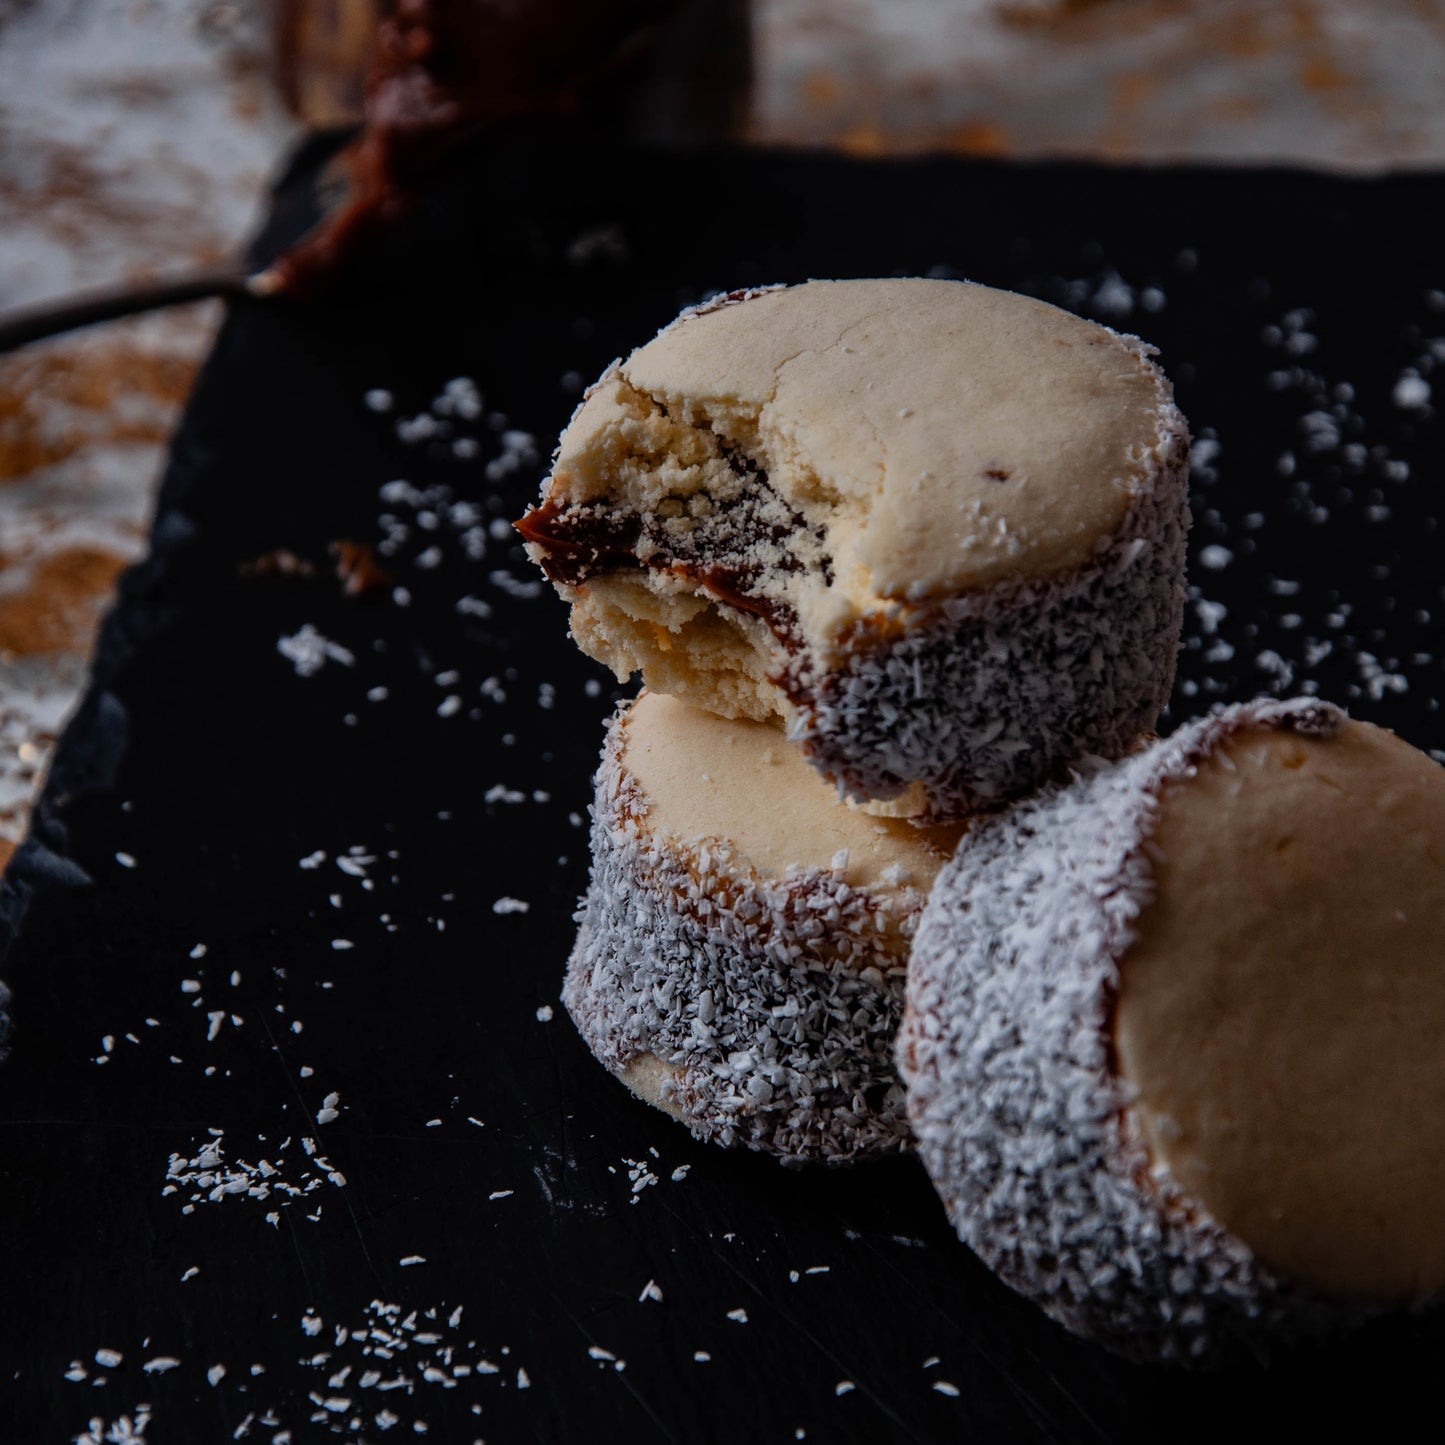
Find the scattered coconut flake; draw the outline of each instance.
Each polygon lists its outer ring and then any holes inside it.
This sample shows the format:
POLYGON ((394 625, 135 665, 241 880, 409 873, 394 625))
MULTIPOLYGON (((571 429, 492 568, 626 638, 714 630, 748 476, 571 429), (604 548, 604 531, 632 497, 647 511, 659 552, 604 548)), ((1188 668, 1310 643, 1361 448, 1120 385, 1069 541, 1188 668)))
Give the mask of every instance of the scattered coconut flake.
POLYGON ((483 802, 487 804, 499 803, 516 804, 525 803, 528 799, 525 791, 510 789, 503 784, 499 783, 487 789, 483 795, 483 802))
POLYGON ((624 1163, 628 1166, 628 1176, 631 1186, 631 1203, 636 1204, 643 1190, 658 1183, 657 1176, 644 1161, 624 1159, 624 1163))
POLYGON ((102 1417, 94 1417, 90 1420, 88 1429, 74 1438, 74 1445, 145 1445, 144 1436, 152 1418, 149 1404, 138 1404, 130 1415, 122 1414, 109 1424, 102 1417))
POLYGON ((1406 410, 1422 410, 1430 404, 1432 393, 1431 384, 1424 378, 1412 371, 1406 371, 1396 382, 1392 392, 1392 399, 1395 405, 1406 410))
MULTIPOLYGON (((262 1136, 255 1141, 260 1151, 254 1161, 239 1157, 228 1161, 221 1129, 211 1129, 211 1138, 190 1157, 177 1153, 170 1154, 162 1195, 184 1195, 183 1213, 191 1213, 199 1203, 215 1203, 235 1197, 288 1205, 328 1185, 345 1187, 345 1176, 318 1152, 314 1139, 286 1137, 273 1146, 262 1136)), ((266 1216, 274 1224, 280 1214, 266 1216)))
POLYGON ((283 636, 277 640, 277 650, 292 663, 297 676, 310 677, 320 671, 329 660, 350 667, 355 665, 354 655, 345 647, 322 636, 312 624, 307 623, 291 637, 283 636))

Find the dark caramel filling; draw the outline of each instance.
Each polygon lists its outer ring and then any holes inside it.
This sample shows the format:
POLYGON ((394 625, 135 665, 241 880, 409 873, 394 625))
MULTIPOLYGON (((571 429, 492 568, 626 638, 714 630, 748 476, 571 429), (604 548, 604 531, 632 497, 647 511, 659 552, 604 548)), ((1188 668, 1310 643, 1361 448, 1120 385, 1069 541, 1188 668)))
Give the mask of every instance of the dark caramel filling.
POLYGON ((570 507, 553 498, 529 510, 515 525, 524 540, 543 550, 539 562, 546 576, 557 585, 578 586, 599 573, 641 566, 636 554, 642 534, 641 517, 594 504, 570 507))
POLYGON ((516 525, 523 538, 541 551, 539 562, 548 578, 559 585, 578 586, 597 575, 635 569, 665 572, 684 579, 728 607, 763 620, 789 654, 799 651, 801 642, 795 609, 764 591, 764 577, 801 573, 805 565, 794 544, 800 534, 821 546, 823 535, 772 490, 755 462, 724 447, 723 453, 734 473, 750 482, 726 500, 703 496, 674 499, 673 514, 628 512, 601 502, 569 505, 552 498, 531 509, 516 525))

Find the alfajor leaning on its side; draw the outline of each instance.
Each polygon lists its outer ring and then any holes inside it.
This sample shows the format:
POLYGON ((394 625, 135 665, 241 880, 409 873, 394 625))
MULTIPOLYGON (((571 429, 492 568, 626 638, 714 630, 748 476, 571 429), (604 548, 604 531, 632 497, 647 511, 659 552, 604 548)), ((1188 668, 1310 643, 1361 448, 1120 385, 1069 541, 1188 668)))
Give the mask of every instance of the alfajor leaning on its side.
POLYGON ((1025 793, 1083 755, 1121 756, 1153 725, 1171 686, 1182 612, 1188 435, 1167 383, 1146 345, 1032 299, 961 281, 909 280, 830 281, 732 294, 689 311, 593 385, 563 436, 541 500, 518 524, 531 554, 572 606, 572 633, 582 648, 624 677, 640 669, 648 686, 729 718, 782 721, 823 775, 866 806, 927 821, 957 819, 1025 793))
POLYGON ((843 804, 774 728, 718 717, 647 691, 614 718, 597 778, 592 831, 592 874, 562 996, 592 1053, 638 1095, 682 1121, 696 1136, 726 1145, 744 1145, 795 1162, 847 1163, 907 1147, 910 1136, 893 1058, 910 943, 929 886, 958 840, 958 826, 926 828, 869 816, 843 804))
POLYGON ((1009 1284, 1073 1330, 1134 1358, 1199 1362, 1387 1307, 1421 1303, 1445 1291, 1445 769, 1398 739, 1315 701, 1248 703, 1195 722, 1123 763, 1091 765, 1081 776, 973 829, 936 884, 917 934, 898 1055, 919 1150, 961 1238, 1009 1284))

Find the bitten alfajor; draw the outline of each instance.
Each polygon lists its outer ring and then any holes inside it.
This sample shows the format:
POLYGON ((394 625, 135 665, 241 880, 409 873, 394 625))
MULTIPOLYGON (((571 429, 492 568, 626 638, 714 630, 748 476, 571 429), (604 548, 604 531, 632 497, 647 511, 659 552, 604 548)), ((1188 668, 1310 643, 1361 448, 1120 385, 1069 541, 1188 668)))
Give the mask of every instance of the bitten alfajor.
POLYGON ((911 937, 929 885, 958 839, 958 827, 923 828, 869 816, 844 805, 773 727, 716 717, 667 697, 647 692, 613 719, 597 780, 592 833, 593 865, 563 998, 590 1050, 637 1094, 683 1121, 697 1137, 764 1150, 788 1160, 841 1163, 905 1147, 909 1134, 893 1056, 911 937))
POLYGON ((533 556, 572 606, 572 631, 582 649, 625 676, 640 668, 648 685, 729 718, 781 719, 815 766, 850 795, 920 819, 959 818, 1027 791, 1085 753, 1117 757, 1153 724, 1171 685, 1181 617, 1188 437, 1168 384, 1143 344, 1029 298, 963 282, 910 279, 825 282, 733 294, 688 312, 599 380, 565 430, 541 502, 518 523, 533 556))
POLYGON ((1325 704, 1303 701, 1236 706, 976 827, 938 881, 917 937, 900 1058, 920 1153, 963 1240, 1010 1284, 1074 1330, 1135 1358, 1197 1360, 1387 1306, 1417 1304, 1445 1290, 1445 771, 1420 751, 1325 704))

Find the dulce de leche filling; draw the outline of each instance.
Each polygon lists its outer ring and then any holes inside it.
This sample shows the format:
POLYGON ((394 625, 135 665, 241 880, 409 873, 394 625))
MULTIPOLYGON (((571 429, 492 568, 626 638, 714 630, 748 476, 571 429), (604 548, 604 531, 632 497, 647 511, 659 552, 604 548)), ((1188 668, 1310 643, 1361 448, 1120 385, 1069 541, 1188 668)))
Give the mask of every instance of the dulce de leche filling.
POLYGON ((1422 1299, 1445 1285, 1445 769, 1380 728, 1351 722, 1332 740, 1257 729, 1228 739, 1188 780, 1166 786, 1148 851, 1156 892, 1123 959, 1114 1033, 1119 1071, 1139 1093, 1134 1108, 1147 1147, 1189 1196, 1284 1278, 1336 1298, 1396 1302, 1422 1299))
POLYGON ((640 511, 603 503, 568 506, 554 497, 531 509, 516 525, 548 579, 557 584, 575 587, 610 571, 651 570, 668 574, 740 612, 760 617, 786 650, 797 649, 796 618, 791 606, 766 590, 765 574, 800 572, 805 564, 791 539, 808 528, 801 517, 768 489, 765 476, 728 455, 725 462, 738 478, 754 477, 754 486, 721 499, 679 496, 665 499, 655 511, 640 511))

